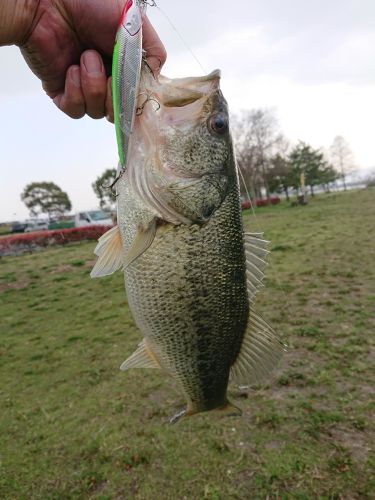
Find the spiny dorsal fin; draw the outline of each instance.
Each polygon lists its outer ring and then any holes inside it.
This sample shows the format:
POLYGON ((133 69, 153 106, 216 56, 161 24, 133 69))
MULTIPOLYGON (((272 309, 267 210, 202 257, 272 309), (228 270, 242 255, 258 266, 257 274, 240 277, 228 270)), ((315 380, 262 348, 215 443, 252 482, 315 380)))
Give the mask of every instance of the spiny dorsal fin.
POLYGON ((251 310, 247 329, 242 344, 240 352, 235 362, 231 368, 230 375, 231 381, 240 386, 245 386, 258 383, 268 376, 277 364, 286 348, 271 327, 259 316, 251 310))
POLYGON ((145 338, 139 345, 137 349, 127 360, 123 362, 120 368, 123 372, 131 368, 151 368, 156 369, 161 368, 155 356, 146 343, 145 338))
POLYGON ((118 226, 114 226, 114 227, 101 236, 95 249, 94 252, 98 257, 97 261, 90 275, 93 278, 110 275, 121 268, 123 264, 123 258, 124 254, 121 236, 118 226))
POLYGON ((156 218, 153 218, 147 226, 143 228, 138 228, 136 235, 125 257, 124 265, 124 269, 126 268, 148 249, 152 243, 155 237, 156 231, 156 218))
POLYGON ((262 239, 264 233, 245 233, 245 245, 246 263, 247 285, 248 292, 250 303, 254 300, 256 292, 263 286, 262 282, 264 277, 264 270, 267 264, 266 259, 269 253, 267 249, 269 242, 262 239))

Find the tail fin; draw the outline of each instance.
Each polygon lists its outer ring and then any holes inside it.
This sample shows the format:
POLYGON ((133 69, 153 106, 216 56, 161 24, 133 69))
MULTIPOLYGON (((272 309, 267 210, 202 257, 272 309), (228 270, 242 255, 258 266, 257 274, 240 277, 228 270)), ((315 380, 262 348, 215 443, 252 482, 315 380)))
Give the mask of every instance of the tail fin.
POLYGON ((242 410, 231 403, 228 400, 223 406, 211 409, 212 410, 204 410, 198 411, 186 409, 180 411, 173 416, 169 421, 170 424, 174 424, 181 420, 183 420, 196 414, 201 413, 207 411, 212 411, 219 415, 224 417, 228 417, 241 416, 242 414, 242 410))

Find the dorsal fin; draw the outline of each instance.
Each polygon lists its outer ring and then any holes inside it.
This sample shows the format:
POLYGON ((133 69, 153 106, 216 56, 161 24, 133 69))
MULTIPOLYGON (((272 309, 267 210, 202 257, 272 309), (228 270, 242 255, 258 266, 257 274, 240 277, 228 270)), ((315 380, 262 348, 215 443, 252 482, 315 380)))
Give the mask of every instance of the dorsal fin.
POLYGON ((114 226, 114 227, 101 236, 95 249, 94 252, 98 257, 97 261, 90 275, 93 278, 109 275, 122 268, 124 255, 122 240, 118 226, 114 226))
POLYGON ((154 354, 151 350, 147 345, 145 338, 139 345, 135 352, 128 358, 122 364, 120 368, 123 372, 131 368, 152 368, 156 369, 161 368, 154 354))
POLYGON ((263 239, 263 233, 245 233, 245 244, 246 264, 247 286, 250 303, 254 300, 255 295, 259 289, 263 286, 264 270, 267 264, 266 259, 269 253, 267 249, 269 242, 263 239))
POLYGON ((231 381, 238 385, 245 386, 258 383, 267 377, 277 364, 286 348, 273 330, 262 318, 252 311, 250 313, 248 324, 238 357, 231 368, 230 375, 231 381))

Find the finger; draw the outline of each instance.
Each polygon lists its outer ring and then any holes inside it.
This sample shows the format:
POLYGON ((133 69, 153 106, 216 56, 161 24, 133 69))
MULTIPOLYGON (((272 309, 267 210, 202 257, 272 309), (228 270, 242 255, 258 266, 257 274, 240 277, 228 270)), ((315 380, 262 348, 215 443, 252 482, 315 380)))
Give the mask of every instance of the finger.
POLYGON ((109 122, 114 123, 113 100, 112 102, 112 77, 109 77, 107 81, 107 90, 105 108, 106 113, 106 117, 109 122))
POLYGON ((79 66, 73 65, 68 70, 66 74, 65 86, 64 93, 60 94, 56 97, 53 100, 56 106, 65 113, 72 118, 78 119, 85 115, 85 103, 81 85, 81 72, 79 66))
POLYGON ((86 50, 81 57, 81 72, 82 88, 85 100, 86 108, 86 113, 93 118, 101 118, 105 116, 105 106, 107 87, 107 79, 102 59, 99 53, 93 50, 86 50))
POLYGON ((147 61, 149 65, 153 71, 159 73, 166 60, 167 54, 165 48, 155 30, 151 24, 147 17, 143 21, 143 48, 146 52, 147 61))

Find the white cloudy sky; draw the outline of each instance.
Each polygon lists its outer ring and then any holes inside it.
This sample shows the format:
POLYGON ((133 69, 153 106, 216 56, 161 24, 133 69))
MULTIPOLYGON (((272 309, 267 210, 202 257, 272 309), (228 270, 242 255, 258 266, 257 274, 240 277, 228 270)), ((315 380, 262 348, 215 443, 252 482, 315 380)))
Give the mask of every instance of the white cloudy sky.
MULTIPOLYGON (((232 111, 257 107, 271 107, 276 109, 282 131, 292 141, 304 140, 315 147, 329 147, 335 135, 343 135, 349 142, 360 168, 364 171, 375 167, 374 125, 375 107, 375 0, 239 0, 235 2, 191 0, 180 2, 173 0, 158 0, 158 5, 167 13, 208 72, 216 68, 222 69, 222 87, 232 111)), ((117 161, 114 128, 104 120, 96 121, 87 118, 77 121, 70 119, 57 110, 43 93, 39 82, 28 69, 15 47, 0 48, 0 162, 1 170, 0 193, 0 221, 26 218, 28 214, 20 199, 20 194, 27 182, 48 180, 55 182, 68 192, 75 210, 95 207, 98 203, 90 185, 104 169, 116 166, 117 161)), ((169 56, 163 72, 169 76, 188 76, 202 73, 199 67, 160 12, 149 8, 149 14, 166 46, 169 56)))

